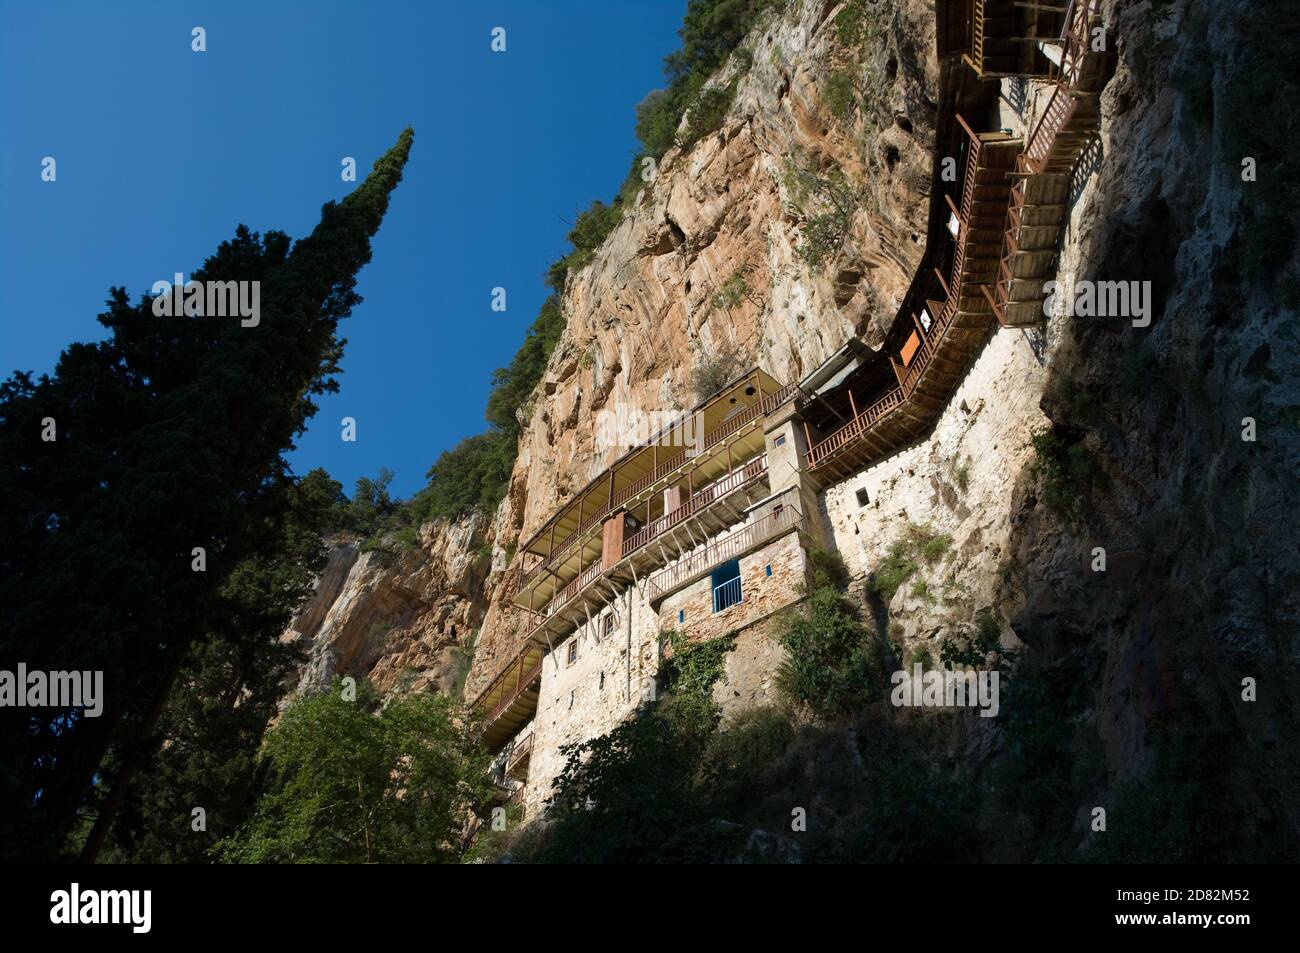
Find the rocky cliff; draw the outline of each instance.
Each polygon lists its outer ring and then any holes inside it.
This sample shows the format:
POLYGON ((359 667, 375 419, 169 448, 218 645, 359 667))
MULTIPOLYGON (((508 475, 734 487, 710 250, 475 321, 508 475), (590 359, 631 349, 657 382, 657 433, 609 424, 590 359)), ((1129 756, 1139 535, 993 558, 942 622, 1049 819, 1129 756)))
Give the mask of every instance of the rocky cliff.
MULTIPOLYGON (((798 3, 760 23, 713 83, 736 83, 735 101, 719 129, 686 151, 675 147, 665 155, 629 213, 586 268, 570 277, 563 298, 568 327, 548 369, 521 444, 510 492, 492 527, 497 540, 527 538, 561 504, 624 451, 628 444, 599 444, 598 414, 634 410, 672 416, 693 406, 691 374, 698 365, 733 351, 740 355, 737 369, 758 365, 781 381, 797 380, 857 333, 873 344, 891 319, 921 257, 929 193, 937 73, 932 6, 910 0, 866 13, 872 42, 855 49, 844 42, 835 20, 843 4, 798 3), (799 255, 808 218, 817 211, 790 188, 790 166, 822 173, 840 169, 855 193, 842 246, 816 267, 799 255), (848 85, 834 105, 826 101, 841 76, 848 85)), ((470 683, 471 690, 484 684, 514 648, 522 614, 509 606, 513 568, 493 587, 470 683)))
MULTIPOLYGON (((1057 317, 1033 332, 1000 332, 981 362, 997 402, 955 403, 928 439, 898 457, 881 479, 889 502, 852 518, 862 543, 845 555, 858 578, 869 577, 911 524, 924 523, 952 538, 951 551, 874 609, 898 654, 937 656, 944 634, 970 630, 980 612, 997 620, 1005 646, 1061 698, 1059 748, 1086 767, 1060 776, 1075 790, 1067 812, 1116 801, 1130 779, 1160 769, 1157 740, 1190 720, 1212 723, 1228 764, 1222 783, 1250 811, 1219 836, 1254 845, 1300 831, 1294 760, 1297 644, 1297 553, 1279 527, 1296 526, 1297 418, 1294 260, 1260 269, 1259 202, 1293 185, 1242 181, 1243 158, 1258 140, 1242 122, 1251 96, 1295 84, 1281 75, 1261 84, 1251 65, 1251 2, 1141 2, 1103 7, 1119 66, 1103 98, 1102 133, 1079 170, 1059 266, 1063 277, 1153 282, 1153 322, 1057 317), (1245 678, 1258 681, 1258 702, 1242 703, 1245 678)), ((719 130, 665 156, 627 214, 590 263, 569 278, 562 300, 568 327, 529 409, 509 493, 492 519, 425 527, 421 552, 389 565, 339 546, 313 603, 289 635, 312 647, 304 687, 335 673, 368 674, 386 691, 404 677, 446 689, 472 632, 479 632, 466 693, 483 686, 515 648, 524 620, 510 605, 519 562, 513 547, 627 446, 599 444, 598 414, 624 408, 670 412, 690 407, 692 369, 734 349, 781 381, 796 380, 855 334, 877 344, 921 256, 929 188, 937 79, 933 5, 914 0, 868 5, 858 42, 846 43, 835 21, 844 5, 806 0, 762 21, 713 83, 735 83, 736 96, 719 130), (790 170, 841 171, 853 195, 842 242, 814 264, 803 254, 812 210, 790 170)), ((992 769, 1016 742, 983 725, 978 736, 945 752, 960 761, 972 751, 992 769)), ((1024 860, 1036 849, 1025 843, 989 855, 1024 860)), ((1285 160, 1259 154, 1260 168, 1281 177, 1285 160)), ((828 510, 846 505, 832 490, 828 510)))

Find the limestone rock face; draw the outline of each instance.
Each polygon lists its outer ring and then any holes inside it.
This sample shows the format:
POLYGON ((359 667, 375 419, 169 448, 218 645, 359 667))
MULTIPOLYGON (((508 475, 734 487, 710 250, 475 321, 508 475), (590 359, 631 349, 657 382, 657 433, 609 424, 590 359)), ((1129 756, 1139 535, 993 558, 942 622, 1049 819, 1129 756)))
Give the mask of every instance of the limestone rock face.
MULTIPOLYGON (((744 44, 753 57, 746 71, 733 59, 714 82, 737 81, 735 101, 720 129, 686 150, 670 149, 624 219, 585 268, 570 277, 562 300, 568 328, 555 351, 522 438, 510 492, 493 525, 498 542, 528 538, 568 498, 625 451, 633 441, 601 443, 600 414, 674 414, 692 407, 691 372, 701 362, 732 348, 740 351, 744 367, 759 366, 782 382, 796 381, 857 333, 874 342, 892 318, 920 258, 929 197, 936 75, 933 8, 920 0, 909 0, 870 14, 878 37, 865 54, 849 55, 835 31, 836 3, 791 3, 784 14, 757 25, 744 44), (819 171, 839 168, 859 193, 842 248, 815 268, 798 255, 806 225, 786 182, 788 161, 819 171), (838 118, 823 98, 832 73, 852 84, 859 105, 838 118), (718 299, 725 285, 744 279, 739 300, 718 299)), ((517 645, 525 615, 508 604, 514 585, 514 568, 494 579, 468 692, 482 688, 517 645)))
MULTIPOLYGON (((1297 558, 1284 530, 1296 524, 1295 470, 1300 457, 1294 313, 1268 284, 1241 279, 1238 139, 1196 126, 1199 98, 1228 96, 1252 66, 1236 37, 1253 3, 1107 3, 1103 11, 1119 64, 1102 100, 1101 134, 1076 173, 1059 272, 1081 279, 1151 281, 1157 300, 1150 327, 1057 315, 1036 330, 996 330, 927 438, 826 491, 823 502, 858 592, 911 524, 925 524, 951 541, 876 610, 876 626, 908 661, 919 650, 936 661, 944 638, 971 632, 982 612, 996 618, 1006 647, 1076 666, 1087 699, 1076 736, 1100 747, 1111 784, 1149 768, 1152 738, 1177 697, 1195 690, 1221 725, 1272 751, 1295 751, 1293 666, 1299 615, 1297 558), (1068 519, 1048 506, 1032 439, 1051 427, 1100 473, 1084 514, 1068 519), (1237 702, 1244 676, 1261 679, 1260 701, 1244 708, 1237 702), (1201 88, 1178 89, 1170 74, 1204 76, 1201 88), (1258 421, 1258 441, 1242 442, 1244 417, 1258 421), (1091 570, 1098 546, 1106 552, 1105 573, 1091 570)), ((836 36, 837 3, 803 0, 755 27, 746 41, 748 68, 734 59, 713 82, 736 82, 736 96, 721 128, 686 150, 669 150, 619 225, 584 268, 570 276, 561 301, 568 326, 533 397, 508 494, 493 517, 424 527, 420 551, 388 562, 346 546, 337 547, 312 602, 287 634, 311 648, 300 689, 319 687, 335 674, 368 674, 386 692, 404 681, 444 688, 452 682, 456 648, 480 631, 465 695, 483 688, 520 644, 526 615, 511 606, 521 561, 514 548, 628 446, 599 443, 601 413, 681 411, 692 406, 691 371, 730 347, 783 382, 797 380, 855 334, 876 345, 920 259, 928 207, 937 80, 933 5, 919 0, 870 5, 866 39, 852 56, 836 36), (813 170, 841 169, 858 194, 842 246, 814 267, 798 254, 808 229, 787 175, 790 161, 813 170), (857 103, 838 117, 826 92, 846 75, 857 103)), ((729 662, 726 699, 767 700, 766 655, 748 648, 729 662)), ((959 750, 980 763, 998 757, 999 727, 981 721, 959 750)), ((1261 793, 1256 820, 1298 830, 1300 802, 1269 806, 1261 793)), ((1026 125, 1048 97, 1028 89, 1026 125)), ((1267 787, 1244 771, 1234 776, 1243 791, 1267 787)))
POLYGON ((368 677, 383 696, 394 690, 447 690, 452 687, 459 648, 466 653, 481 618, 481 596, 487 569, 482 537, 483 519, 474 517, 459 522, 427 524, 422 530, 418 550, 394 555, 379 551, 359 552, 356 542, 341 540, 331 546, 328 562, 311 600, 283 637, 306 651, 307 660, 290 694, 318 691, 328 686, 336 676, 368 677))

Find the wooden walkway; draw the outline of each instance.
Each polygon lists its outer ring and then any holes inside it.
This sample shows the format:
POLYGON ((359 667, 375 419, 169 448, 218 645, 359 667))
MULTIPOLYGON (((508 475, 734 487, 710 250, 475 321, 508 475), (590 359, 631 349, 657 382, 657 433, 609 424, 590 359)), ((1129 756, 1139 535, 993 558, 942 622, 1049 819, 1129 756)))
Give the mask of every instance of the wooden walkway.
POLYGON ((1017 181, 1012 189, 995 292, 989 292, 998 320, 1003 326, 1024 327, 1043 321, 1044 283, 1054 276, 1058 245, 1067 216, 1074 167, 1084 149, 1097 133, 1100 117, 1099 97, 1109 71, 1109 53, 1091 50, 1091 31, 1100 25, 1096 0, 1072 4, 1063 34, 1062 63, 1051 72, 1055 83, 1051 98, 1016 165, 1017 181))
MULTIPOLYGON (((867 393, 851 379, 841 385, 852 417, 826 434, 809 432, 808 470, 823 485, 838 481, 922 438, 931 428, 995 324, 1026 326, 1042 320, 1043 283, 1054 271, 1061 230, 1066 219, 1074 165, 1095 134, 1099 119, 1099 96, 1109 74, 1109 54, 1090 50, 1091 31, 1100 24, 1098 0, 1076 0, 1051 20, 1033 19, 1023 40, 1055 39, 1060 62, 1047 61, 1042 77, 1054 84, 1050 101, 1026 142, 1001 131, 977 132, 956 106, 982 102, 969 83, 972 75, 1007 75, 991 65, 1006 66, 1006 46, 990 47, 990 36, 1025 24, 1019 5, 992 0, 941 0, 937 7, 941 70, 935 169, 948 157, 963 151, 966 157, 959 200, 951 196, 936 172, 926 255, 876 360, 889 361, 896 383, 867 393), (1035 32, 1046 22, 1057 22, 1060 33, 1054 38, 1035 32), (936 214, 947 217, 947 234, 935 228, 936 214)), ((844 403, 835 392, 821 395, 827 404, 844 403)), ((983 108, 965 114, 974 117, 991 112, 988 97, 983 108)), ((1040 69, 1036 61, 1020 63, 1018 70, 1040 69)))

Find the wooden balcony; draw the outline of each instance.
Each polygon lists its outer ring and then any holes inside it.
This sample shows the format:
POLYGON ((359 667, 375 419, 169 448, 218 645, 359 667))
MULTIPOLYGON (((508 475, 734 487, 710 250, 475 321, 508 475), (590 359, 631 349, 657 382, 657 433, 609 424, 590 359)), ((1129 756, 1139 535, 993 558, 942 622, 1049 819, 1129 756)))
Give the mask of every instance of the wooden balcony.
MULTIPOLYGON (((552 557, 542 559, 525 573, 513 599, 515 604, 530 611, 547 613, 541 606, 554 605, 559 597, 571 595, 574 581, 583 578, 577 589, 589 584, 591 567, 608 558, 602 539, 603 523, 624 513, 630 514, 641 524, 634 532, 667 516, 664 491, 675 486, 678 492, 693 496, 695 486, 701 486, 732 470, 737 463, 749 460, 762 450, 762 422, 769 413, 800 395, 797 384, 781 386, 748 404, 739 403, 704 434, 697 447, 684 447, 608 494, 613 504, 595 510, 597 516, 585 517, 567 541, 557 544, 552 557)), ((651 454, 650 463, 658 457, 651 454)))
MULTIPOLYGON (((733 469, 696 494, 680 507, 645 525, 643 529, 624 541, 620 560, 608 569, 598 562, 564 588, 537 616, 528 636, 534 644, 553 647, 610 601, 613 594, 698 545, 700 541, 733 525, 742 517, 747 506, 768 493, 766 453, 760 455, 733 469)), ((763 436, 761 430, 754 436, 754 444, 761 449, 763 436)))
MULTIPOLYGON (((1021 149, 1021 140, 1001 132, 976 133, 958 114, 955 118, 965 134, 968 147, 959 203, 944 196, 957 221, 957 236, 952 248, 952 264, 947 278, 937 267, 910 294, 878 361, 889 361, 896 385, 856 398, 850 386, 848 397, 853 410, 851 420, 818 439, 809 432, 808 471, 819 480, 841 479, 919 439, 930 429, 993 326, 993 307, 981 288, 997 275, 1012 172, 1021 149), (927 329, 913 311, 916 297, 927 301, 923 315, 930 320, 927 329)), ((922 270, 944 254, 928 247, 922 270)))
POLYGON ((703 509, 754 479, 767 473, 767 457, 765 453, 730 472, 693 496, 684 504, 650 523, 623 542, 622 556, 629 556, 638 549, 667 532, 680 523, 700 513, 703 509))
POLYGON ((783 503, 776 512, 737 527, 728 535, 686 555, 677 562, 650 577, 647 585, 649 601, 654 605, 673 592, 701 578, 723 563, 738 558, 785 533, 802 528, 802 516, 797 506, 791 503, 783 503))
POLYGON ((523 572, 517 591, 516 604, 527 607, 531 597, 534 605, 542 604, 583 570, 600 549, 599 532, 605 520, 618 511, 639 509, 650 496, 683 479, 689 470, 715 470, 733 435, 756 427, 768 413, 798 395, 797 385, 782 385, 757 368, 726 387, 653 439, 651 444, 630 452, 593 480, 528 541, 523 550, 539 558, 523 572))
POLYGON ((966 0, 966 21, 962 35, 967 44, 964 57, 981 78, 1012 76, 1047 77, 1053 69, 1063 20, 1067 13, 1066 0, 966 0), (1044 51, 1043 46, 1051 47, 1051 55, 1044 51))
POLYGON ((535 734, 530 731, 527 735, 512 744, 506 758, 506 775, 518 781, 526 782, 528 775, 535 734))
POLYGON ((531 719, 536 710, 542 672, 544 653, 538 646, 526 645, 516 653, 491 682, 476 696, 470 705, 483 717, 482 740, 489 750, 496 751, 531 719))

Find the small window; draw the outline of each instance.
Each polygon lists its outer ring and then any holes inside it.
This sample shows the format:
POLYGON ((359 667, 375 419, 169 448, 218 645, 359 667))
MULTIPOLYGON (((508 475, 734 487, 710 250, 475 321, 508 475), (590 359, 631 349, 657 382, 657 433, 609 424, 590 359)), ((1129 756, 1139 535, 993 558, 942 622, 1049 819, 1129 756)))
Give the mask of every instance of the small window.
POLYGON ((614 617, 612 612, 604 616, 603 633, 605 636, 612 634, 614 627, 614 617))
POLYGON ((866 507, 870 502, 868 494, 865 488, 860 488, 856 490, 856 496, 857 502, 860 507, 866 507))
POLYGON ((774 446, 783 446, 786 441, 786 437, 784 434, 780 434, 775 437, 773 442, 774 446))
POLYGON ((602 670, 599 674, 599 689, 603 691, 605 679, 605 674, 602 670))
POLYGON ((569 642, 567 656, 567 664, 571 665, 576 662, 578 655, 578 649, 576 640, 569 642))
POLYGON ((569 694, 568 707, 570 711, 574 706, 575 699, 576 695, 576 690, 571 690, 569 694))
POLYGON ((772 568, 770 564, 765 565, 765 575, 770 578, 772 574, 772 568))
POLYGON ((739 564, 739 560, 732 560, 720 565, 712 574, 713 604, 713 611, 716 613, 742 601, 742 594, 739 564))
POLYGON ((684 624, 684 609, 679 609, 679 624, 684 624))
POLYGON ((784 509, 784 504, 778 503, 773 506, 771 515, 773 519, 779 519, 784 509))

